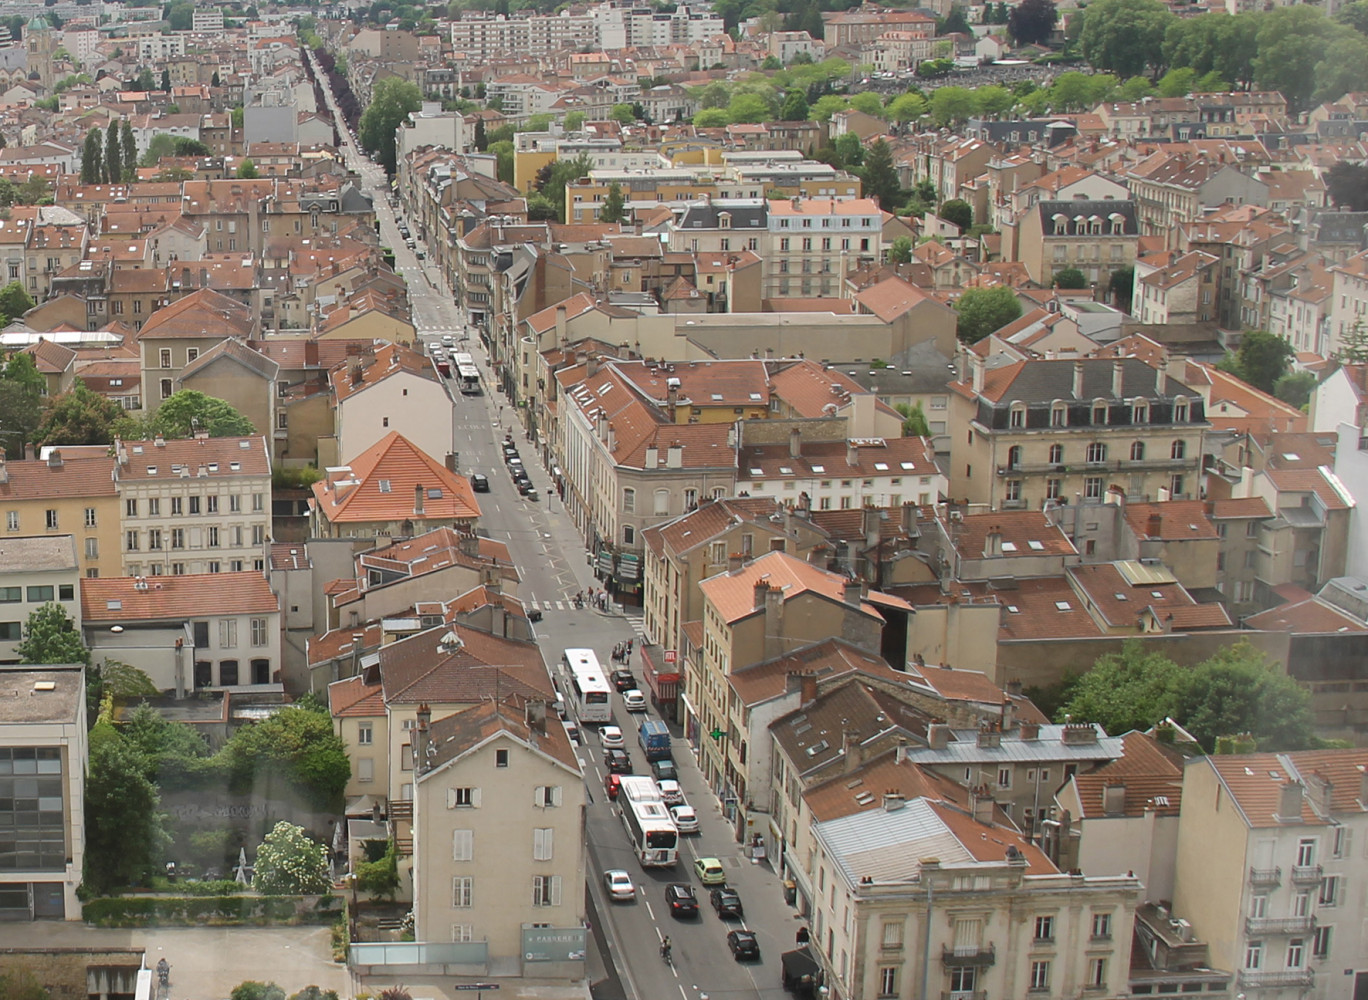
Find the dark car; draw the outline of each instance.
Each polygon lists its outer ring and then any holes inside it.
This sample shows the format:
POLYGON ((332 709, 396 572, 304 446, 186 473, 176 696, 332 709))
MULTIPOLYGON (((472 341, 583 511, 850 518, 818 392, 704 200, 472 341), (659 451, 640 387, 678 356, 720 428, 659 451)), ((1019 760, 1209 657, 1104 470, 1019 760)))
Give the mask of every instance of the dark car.
POLYGON ((666 780, 678 781, 678 771, 672 759, 664 759, 652 762, 652 771, 653 775, 657 781, 666 780))
POLYGON ((727 943, 736 961, 760 959, 760 952, 757 939, 753 932, 746 930, 735 930, 728 932, 727 943))
POLYGON ((638 686, 635 678, 630 670, 622 669, 612 671, 612 680, 617 691, 621 692, 635 688, 638 686))
POLYGON ((518 453, 518 449, 514 443, 507 441, 505 441, 502 446, 502 450, 506 458, 511 457, 517 457, 518 453))
POLYGON ((738 893, 733 889, 726 887, 720 887, 712 890, 710 896, 712 906, 719 917, 733 917, 739 919, 744 916, 742 903, 738 893))
POLYGON ((518 491, 520 495, 526 496, 535 491, 533 486, 530 480, 526 478, 521 478, 516 481, 518 491))
POLYGON ((699 912, 698 903, 693 887, 687 884, 677 883, 670 883, 665 886, 665 898, 672 915, 678 917, 690 917, 697 916, 699 912))
POLYGON ((476 473, 470 475, 470 480, 473 491, 479 493, 486 493, 490 492, 490 487, 488 478, 481 474, 476 473))
POLYGON ((632 774, 632 767, 630 759, 626 751, 619 749, 609 749, 604 751, 604 763, 610 773, 621 774, 632 774))

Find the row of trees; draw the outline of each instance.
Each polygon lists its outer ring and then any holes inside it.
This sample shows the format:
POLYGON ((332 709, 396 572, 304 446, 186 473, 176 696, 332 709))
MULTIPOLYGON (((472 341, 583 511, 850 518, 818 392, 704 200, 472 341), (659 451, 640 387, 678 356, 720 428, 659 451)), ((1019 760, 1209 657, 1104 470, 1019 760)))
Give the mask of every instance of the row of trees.
POLYGON ((422 95, 418 85, 394 76, 379 81, 375 86, 371 102, 361 114, 357 136, 362 148, 373 155, 391 177, 396 171, 395 129, 411 114, 421 108, 422 95))
POLYGON ((87 133, 82 150, 80 178, 82 184, 127 183, 137 179, 137 154, 136 145, 129 121, 124 119, 120 122, 111 122, 103 138, 100 128, 94 127, 87 133))

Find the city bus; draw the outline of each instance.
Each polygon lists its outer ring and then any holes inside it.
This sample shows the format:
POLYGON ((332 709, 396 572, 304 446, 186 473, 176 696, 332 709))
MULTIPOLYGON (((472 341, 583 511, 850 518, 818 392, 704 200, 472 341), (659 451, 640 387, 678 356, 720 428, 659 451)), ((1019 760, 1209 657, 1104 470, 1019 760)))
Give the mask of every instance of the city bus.
POLYGON ((644 867, 672 867, 678 862, 678 831, 654 779, 647 776, 624 775, 620 778, 621 788, 618 800, 622 810, 623 822, 638 858, 644 867))
POLYGON ((465 395, 481 395, 482 391, 479 370, 472 364, 456 363, 455 368, 456 378, 458 382, 459 391, 465 395))
POLYGON ((592 649, 580 648, 571 648, 564 651, 562 662, 570 678, 574 699, 576 717, 581 724, 606 723, 611 721, 611 688, 606 680, 596 655, 592 649))

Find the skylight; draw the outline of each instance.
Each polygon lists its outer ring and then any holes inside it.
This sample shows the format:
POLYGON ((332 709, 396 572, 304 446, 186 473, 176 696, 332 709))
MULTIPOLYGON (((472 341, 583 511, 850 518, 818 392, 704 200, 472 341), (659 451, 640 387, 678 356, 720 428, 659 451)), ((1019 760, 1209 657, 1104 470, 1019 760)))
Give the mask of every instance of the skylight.
POLYGON ((1020 610, 1018 606, 1014 605, 1008 605, 1007 610, 1012 614, 1019 614, 1020 610))
POLYGON ((1004 541, 1001 545, 1002 551, 1007 553, 1017 552, 1017 547, 1015 543, 1010 541, 1004 541))
POLYGON ((913 471, 915 467, 914 463, 906 461, 899 463, 902 470, 909 471, 913 471))
POLYGON ((873 465, 876 471, 889 471, 889 464, 882 462, 877 462, 873 465))
POLYGON ((793 468, 785 466, 781 466, 779 469, 780 474, 785 476, 789 476, 793 475, 793 468))
POLYGON ((380 479, 378 485, 379 491, 383 493, 391 493, 391 480, 387 479, 380 479))
POLYGON ((750 475, 756 477, 764 475, 763 469, 753 467, 749 469, 750 475))
POLYGON ((718 393, 711 393, 711 400, 717 402, 722 402, 724 398, 722 394, 718 393))
POLYGON ((824 474, 826 470, 824 465, 814 464, 811 466, 811 470, 815 473, 820 474, 824 474))
POLYGON ((1063 612, 1072 610, 1071 604, 1067 601, 1056 601, 1055 606, 1057 610, 1063 612))
POLYGON ((1038 540, 1028 540, 1027 544, 1029 549, 1033 551, 1044 551, 1044 544, 1038 540))

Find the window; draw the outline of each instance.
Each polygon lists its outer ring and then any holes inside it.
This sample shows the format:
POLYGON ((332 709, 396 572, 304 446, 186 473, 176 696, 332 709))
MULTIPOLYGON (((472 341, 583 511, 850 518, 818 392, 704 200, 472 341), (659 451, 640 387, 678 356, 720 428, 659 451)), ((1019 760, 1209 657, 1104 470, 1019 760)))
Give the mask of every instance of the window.
POLYGON ((561 876, 555 875, 550 876, 536 875, 533 879, 532 905, 540 907, 552 907, 561 905, 561 876))
POLYGON ((22 623, 17 622, 0 622, 0 640, 20 641, 22 637, 22 623))
POLYGON ((237 621, 234 619, 222 619, 219 623, 219 644, 220 648, 235 648, 237 643, 237 621))
POLYGON ((1064 458, 1064 449, 1062 444, 1055 443, 1051 445, 1049 449, 1048 458, 1049 463, 1055 465, 1063 464, 1064 458))
POLYGON ((1037 941, 1048 941, 1053 940, 1054 934, 1054 918, 1051 914, 1044 916, 1036 916, 1035 923, 1034 939, 1037 941))
POLYGON ((560 806, 562 801, 562 791, 561 786, 537 786, 534 790, 534 806, 544 808, 560 806))
POLYGON ((1107 987, 1106 978, 1107 960, 1104 956, 1090 959, 1086 988, 1100 989, 1107 987))
POLYGON ((1062 489, 1062 480, 1055 478, 1051 478, 1046 480, 1046 498, 1057 500, 1060 498, 1062 489))
POLYGON ((1031 963, 1030 991, 1045 991, 1049 990, 1050 970, 1050 960, 1038 960, 1031 963))
POLYGON ((201 498, 197 495, 193 495, 189 497, 189 514, 197 514, 201 513, 201 498))
POLYGON ((1143 441, 1134 441, 1130 448, 1130 459, 1133 461, 1143 461, 1145 456, 1145 445, 1143 441))
POLYGON ((882 948, 901 948, 903 944, 904 925, 900 922, 882 922, 882 948))
POLYGON ((232 513, 241 513, 241 495, 230 494, 229 499, 229 511, 232 513))
POLYGON ((473 847, 474 831, 470 829, 454 829, 453 834, 453 861, 466 862, 473 861, 473 847))
POLYGON ((209 526, 207 530, 206 539, 207 546, 211 548, 217 548, 220 544, 219 526, 209 526))
POLYGON ((1012 404, 1009 416, 1009 427, 1015 429, 1025 428, 1026 424, 1026 404, 1017 402, 1012 404))
POLYGON ((1170 492, 1173 498, 1177 498, 1184 493, 1185 481, 1182 475, 1176 474, 1170 477, 1170 492))
POLYGON ((533 828, 533 861, 548 861, 553 858, 554 828, 533 828))
POLYGON ((1302 891, 1294 894, 1292 909, 1292 915, 1295 917, 1304 917, 1309 915, 1310 911, 1310 893, 1307 891, 1302 891))
POLYGON ((1189 421, 1189 404, 1184 398, 1179 397, 1174 401, 1173 418, 1174 423, 1184 423, 1189 421))
POLYGON ((148 498, 148 512, 149 516, 160 516, 160 498, 154 498, 148 498))
POLYGON ((68 584, 61 584, 58 589, 58 595, 59 599, 64 601, 69 600, 74 600, 75 593, 75 589, 74 585, 68 584))
POLYGON ((1067 425, 1067 408, 1065 404, 1061 403, 1053 403, 1051 410, 1051 427, 1063 427, 1067 425))
POLYGON ((1257 970, 1262 968, 1263 950, 1263 945, 1262 941, 1254 940, 1247 942, 1244 961, 1244 969, 1249 970, 1257 970))
POLYGON ((85 508, 84 513, 84 522, 86 527, 96 527, 97 523, 96 508, 85 508))
POLYGON ((1180 460, 1185 458, 1186 448, 1186 443, 1182 440, 1174 440, 1171 445, 1171 458, 1175 460, 1180 460))
POLYGON ((879 968, 879 996, 890 997, 897 995, 897 978, 898 968, 894 966, 885 966, 879 968))
POLYGON ((453 880, 453 908, 469 908, 473 906, 473 876, 455 876, 453 880))
POLYGON ((259 546, 263 544, 265 540, 265 529, 263 525, 254 525, 252 529, 252 545, 259 546))
POLYGON ((1246 523, 1245 538, 1256 538, 1258 534, 1259 525, 1257 521, 1252 520, 1246 523))
POLYGON ((1084 494, 1087 499, 1100 499, 1102 495, 1102 488, 1103 481, 1101 477, 1086 477, 1084 481, 1084 494))
POLYGON ((126 531, 126 551, 139 551, 139 532, 135 530, 126 531))
POLYGON ((264 510, 264 503, 263 494, 259 492, 254 492, 252 495, 252 510, 255 512, 260 512, 264 510))
POLYGON ((480 804, 480 789, 469 787, 447 789, 447 808, 477 808, 480 804))
POLYGON ((56 530, 59 525, 58 512, 54 509, 47 509, 45 512, 45 522, 47 530, 56 530))
POLYGON ((1094 913, 1092 917, 1092 927, 1091 934, 1092 938, 1101 940, 1111 938, 1111 919, 1112 915, 1109 913, 1094 913))
POLYGON ((23 600, 23 588, 19 587, 0 587, 0 603, 17 603, 23 600))
POLYGON ((1286 968, 1291 969, 1299 969, 1303 967, 1305 955, 1305 943, 1303 938, 1294 938, 1289 941, 1286 956, 1286 968))
POLYGON ((669 512, 669 491, 666 489, 657 489, 654 493, 653 513, 657 516, 667 515, 669 512))
POLYGON ((1320 958, 1328 957, 1331 945, 1332 927, 1328 926, 1318 926, 1313 933, 1312 951, 1313 957, 1320 958))
POLYGON ((976 968, 972 966, 950 967, 950 988, 952 996, 956 994, 971 994, 975 992, 976 984, 976 968))
POLYGON ((171 516, 179 516, 183 514, 183 498, 179 497, 173 497, 171 500, 171 516))
POLYGON ((509 766, 509 751, 505 748, 496 749, 496 767, 505 768, 509 766))
POLYGON ((358 758, 357 763, 357 778, 359 783, 368 783, 374 781, 374 760, 371 758, 358 758))
POLYGON ((1005 485, 1004 500, 1010 502, 1020 502, 1022 498, 1022 480, 1008 480, 1005 485))
POLYGON ((20 530, 19 512, 15 511, 7 511, 7 531, 16 531, 20 530))
POLYGON ((250 619, 251 641, 252 647, 264 647, 268 645, 267 619, 263 618, 254 618, 250 619))
POLYGON ((1108 421, 1108 406, 1104 403, 1095 403, 1092 409, 1092 423, 1095 425, 1105 425, 1108 421))
POLYGON ((172 367, 172 351, 169 349, 161 349, 159 352, 159 368, 168 369, 172 367))
POLYGON ((1265 895, 1256 895, 1251 898, 1248 917, 1256 919, 1266 917, 1268 897, 1265 895))
POLYGON ((1342 825, 1334 827, 1332 852, 1334 857, 1345 857, 1348 853, 1348 846, 1350 838, 1349 833, 1349 829, 1342 825))
POLYGON ((1010 789, 1012 784, 1012 771, 1010 767, 1001 767, 998 769, 997 784, 1000 789, 1010 789))
POLYGON ((98 538, 94 537, 87 537, 84 541, 85 556, 89 559, 96 559, 99 557, 98 544, 98 538))
POLYGON ((185 548, 185 529, 179 528, 174 528, 170 530, 171 549, 181 549, 185 548))
POLYGON ((148 531, 149 549, 154 550, 160 550, 162 547, 162 533, 160 529, 152 529, 148 531))
POLYGON ((1300 867, 1312 866, 1315 862, 1315 851, 1316 841, 1312 838, 1304 838, 1298 841, 1297 857, 1296 865, 1300 867))
POLYGON ((358 725, 358 738, 357 740, 359 745, 372 745, 374 733, 372 724, 368 723, 362 723, 358 725))
POLYGON ((173 393, 172 379, 159 379, 159 395, 162 400, 169 399, 173 393))
POLYGON ((623 525, 623 543, 627 545, 633 545, 635 541, 635 532, 633 526, 629 525, 623 525))
POLYGON ((1019 468, 1021 464, 1023 451, 1022 446, 1018 445, 1014 445, 1008 449, 1007 458, 1007 469, 1015 469, 1019 468))
POLYGON ((1138 400, 1133 403, 1132 410, 1132 424, 1144 424, 1149 422, 1149 405, 1147 401, 1142 400, 1138 400))
POLYGON ((624 513, 635 513, 635 490, 631 488, 624 488, 622 499, 622 508, 624 513))
POLYGON ((1106 444, 1102 442, 1090 442, 1087 447, 1086 454, 1086 461, 1090 464, 1102 463, 1106 461, 1106 444))

